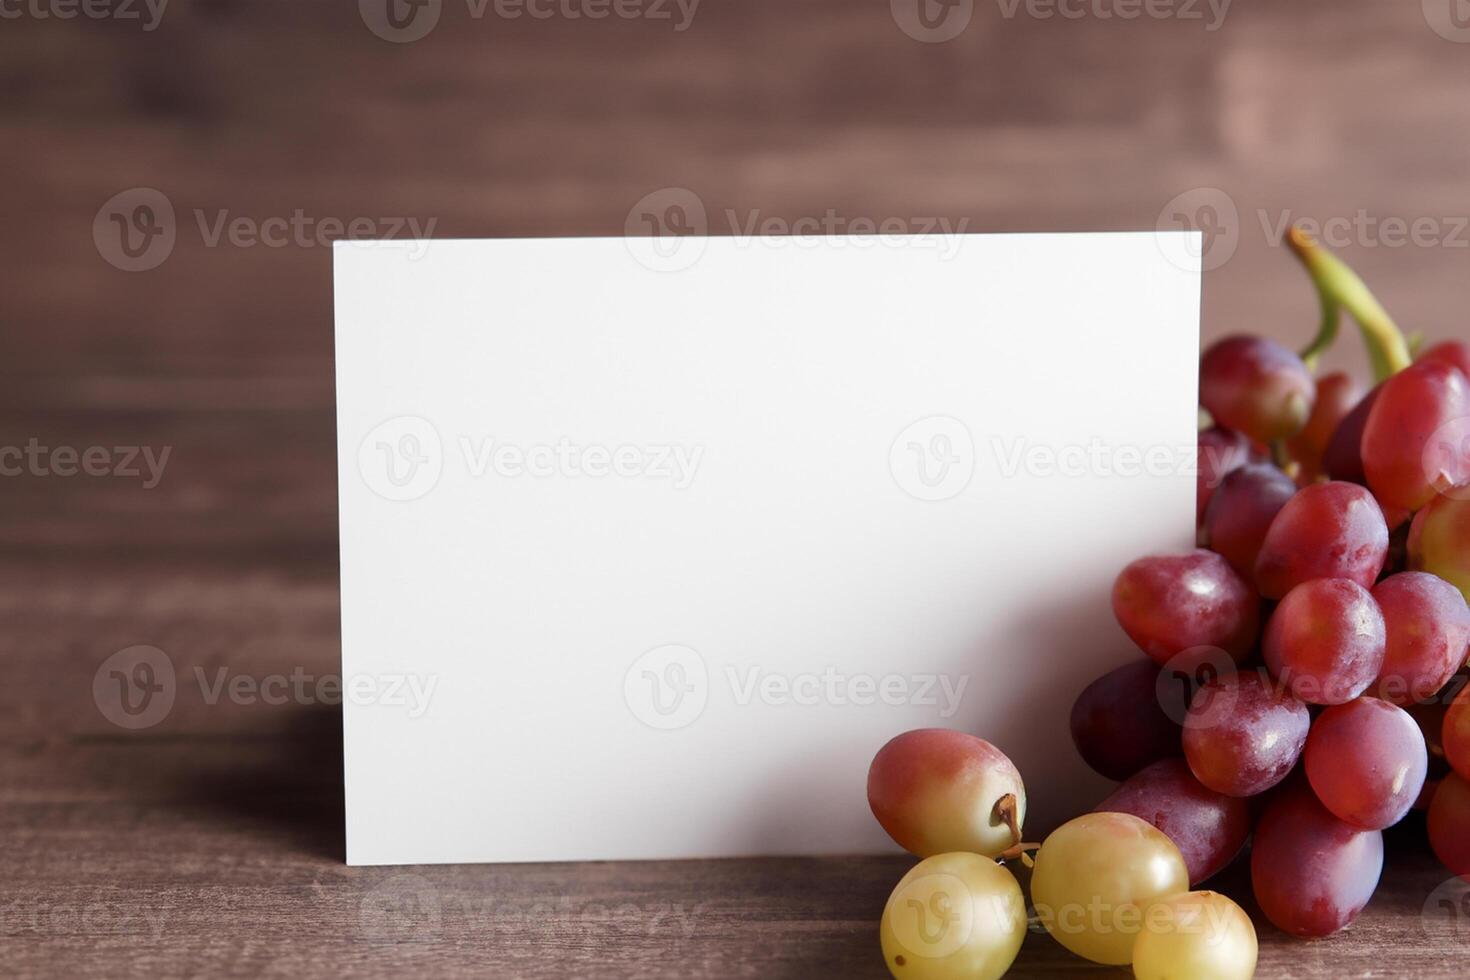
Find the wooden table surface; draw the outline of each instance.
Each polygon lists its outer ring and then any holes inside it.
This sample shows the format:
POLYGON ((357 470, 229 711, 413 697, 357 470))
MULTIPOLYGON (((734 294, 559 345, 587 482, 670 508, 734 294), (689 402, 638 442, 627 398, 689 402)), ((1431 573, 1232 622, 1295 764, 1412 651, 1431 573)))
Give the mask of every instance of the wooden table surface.
MULTIPOLYGON (((633 202, 662 186, 694 189, 722 234, 725 216, 945 219, 977 231, 1155 228, 1179 193, 1214 187, 1230 205, 1205 291, 1205 336, 1250 329, 1298 343, 1311 331, 1314 298, 1274 233, 1289 217, 1348 223, 1344 249, 1407 326, 1435 337, 1466 333, 1470 46, 1435 32, 1432 3, 1330 0, 1237 4, 1216 31, 1188 19, 1004 16, 1008 4, 976 4, 972 26, 948 44, 921 44, 901 32, 883 0, 706 0, 685 32, 653 20, 504 19, 449 2, 434 33, 414 44, 390 44, 367 32, 353 2, 174 0, 155 31, 122 21, 39 17, 42 0, 0 23, 0 446, 144 447, 169 457, 161 479, 22 474, 0 478, 0 906, 0 976, 671 976, 883 976, 876 917, 906 861, 872 858, 351 870, 342 863, 339 712, 326 704, 210 702, 193 678, 333 675, 339 669, 329 251, 311 239, 278 247, 214 241, 210 229, 235 218, 415 218, 442 235, 620 234, 633 202), (186 684, 164 720, 138 732, 115 726, 93 700, 93 677, 109 654, 139 643, 165 649, 186 684), (158 189, 175 208, 177 243, 162 265, 132 274, 109 264, 92 234, 104 201, 136 186, 158 189), (1383 234, 1384 219, 1429 221, 1428 240, 1395 246, 1383 234)), ((1298 944, 1262 923, 1261 977, 1463 977, 1470 910, 1411 826, 1398 833, 1379 894, 1353 930, 1327 941, 1298 944)), ((1108 975, 1033 934, 1016 976, 1108 975)), ((1328 363, 1362 369, 1352 337, 1328 363)), ((1044 773, 1028 773, 1032 795, 1047 793, 1044 773)), ((1246 900, 1238 871, 1223 887, 1246 900)))

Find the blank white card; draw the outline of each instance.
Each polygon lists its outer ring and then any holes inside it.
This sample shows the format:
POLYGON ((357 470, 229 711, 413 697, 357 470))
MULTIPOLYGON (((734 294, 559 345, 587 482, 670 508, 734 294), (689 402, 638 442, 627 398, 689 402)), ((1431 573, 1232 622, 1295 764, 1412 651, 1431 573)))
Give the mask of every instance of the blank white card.
POLYGON ((687 240, 694 257, 672 263, 654 240, 596 239, 339 243, 335 261, 347 849, 350 864, 625 859, 892 851, 865 803, 866 766, 887 738, 914 727, 957 727, 993 741, 1019 765, 1030 795, 1029 839, 1101 798, 1109 785, 1086 770, 1069 741, 1068 714, 1073 697, 1101 671, 1137 655, 1109 614, 1110 582, 1124 563, 1147 552, 1188 548, 1193 536, 1199 281, 1197 235, 1139 234, 687 240))

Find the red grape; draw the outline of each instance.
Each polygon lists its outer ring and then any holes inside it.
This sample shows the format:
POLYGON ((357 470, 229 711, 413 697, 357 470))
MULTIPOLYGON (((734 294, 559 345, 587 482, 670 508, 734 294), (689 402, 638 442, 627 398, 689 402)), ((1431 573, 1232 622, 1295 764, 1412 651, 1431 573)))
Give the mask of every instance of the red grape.
POLYGON ((1296 764, 1308 735, 1310 716, 1306 704, 1270 684, 1258 671, 1245 671, 1213 680, 1200 687, 1186 715, 1181 743, 1191 771, 1206 787, 1236 798, 1261 794, 1284 779, 1296 764))
POLYGON ((1251 859, 1253 891, 1266 917, 1285 932, 1302 937, 1327 936, 1351 924, 1373 894, 1381 874, 1383 862, 1383 839, 1380 830, 1359 830, 1333 816, 1304 785, 1295 781, 1270 802, 1256 829, 1251 859))
POLYGON ((1361 695, 1380 674, 1384 661, 1386 642, 1385 620, 1370 592, 1348 579, 1316 579, 1297 586, 1282 599, 1268 622, 1261 648, 1271 673, 1299 699, 1311 703, 1329 705, 1345 703, 1361 695))
POLYGON ((1241 434, 1224 428, 1214 427, 1200 432, 1197 443, 1197 524, 1203 520, 1210 499, 1225 477, 1231 472, 1250 461, 1252 454, 1252 447, 1249 440, 1241 434))
POLYGON ((967 851, 994 857, 1019 840, 1015 833, 1024 821, 1026 797, 1019 772, 1008 757, 990 743, 967 733, 943 729, 920 729, 901 734, 882 746, 871 764, 867 784, 868 799, 875 817, 896 843, 921 858, 951 851, 967 851), (1015 828, 1002 816, 996 805, 1006 796, 1015 796, 1015 828))
POLYGON ((1323 459, 1325 471, 1333 480, 1350 482, 1362 485, 1366 484, 1361 451, 1362 435, 1369 415, 1381 389, 1381 385, 1371 390, 1339 423, 1328 443, 1323 459))
POLYGON ((1253 579, 1256 560, 1267 531, 1275 516, 1297 491, 1295 481, 1269 462, 1245 465, 1226 476, 1207 509, 1204 524, 1204 538, 1208 547, 1226 558, 1234 569, 1248 581, 1253 579))
POLYGON ((1436 361, 1449 364, 1459 369, 1466 377, 1470 379, 1470 345, 1457 341, 1445 341, 1428 348, 1418 358, 1418 362, 1431 362, 1436 361))
POLYGON ((1427 818, 1427 827, 1430 844, 1439 860, 1453 873, 1470 883, 1470 783, 1457 773, 1450 773, 1440 783, 1430 803, 1427 818))
POLYGON ((1339 819, 1364 830, 1382 830, 1397 823, 1409 812, 1421 792, 1427 773, 1428 757, 1424 738, 1414 720, 1402 709, 1380 699, 1363 697, 1324 710, 1312 725, 1303 756, 1306 775, 1319 800, 1339 819))
POLYGON ((1230 566, 1224 558, 1201 548, 1187 554, 1149 557, 1130 563, 1116 579, 1111 600, 1117 620, 1133 641, 1156 662, 1164 664, 1183 650, 1204 646, 1220 647, 1237 660, 1245 658, 1255 643, 1259 628, 1259 601, 1253 590, 1230 566))
POLYGON ((1287 443, 1291 457, 1302 467, 1300 478, 1303 485, 1311 482, 1323 471, 1325 454, 1334 434, 1342 421, 1360 400, 1360 389, 1349 375, 1339 372, 1317 378, 1316 398, 1311 415, 1302 430, 1287 443))
POLYGON ((1441 731, 1442 748, 1446 759, 1455 772, 1463 778, 1470 779, 1470 685, 1460 689, 1444 715, 1441 731))
POLYGON ((1385 507, 1412 512, 1422 507, 1436 496, 1437 485, 1453 485, 1457 474, 1433 472, 1425 465, 1425 448, 1432 435, 1443 426, 1470 415, 1470 380, 1451 364, 1439 360, 1416 363, 1385 381, 1367 420, 1362 437, 1362 457, 1368 484, 1385 507))
POLYGON ((1302 488, 1278 513, 1264 537, 1255 567, 1255 583, 1265 597, 1279 599, 1297 585, 1315 578, 1346 578, 1370 589, 1382 570, 1388 553, 1389 535, 1383 513, 1372 494, 1360 486, 1342 482, 1327 482, 1302 488))
POLYGON ((1377 696, 1398 705, 1431 700, 1465 662, 1470 638, 1470 608, 1457 588, 1434 575, 1425 572, 1409 571, 1388 577, 1374 587, 1372 593, 1382 612, 1386 629, 1386 654, 1376 688, 1377 696))
POLYGON ((1200 368, 1200 401, 1217 423, 1236 430, 1261 443, 1292 436, 1302 428, 1310 416, 1315 396, 1315 385, 1311 373, 1295 353, 1273 341, 1261 337, 1233 336, 1215 343, 1202 356, 1200 368))
POLYGON ((1156 692, 1160 668, 1152 660, 1137 660, 1115 669, 1094 681, 1079 695, 1071 711, 1070 724, 1073 740, 1084 761, 1099 774, 1115 780, 1124 780, 1150 763, 1179 753, 1180 726, 1162 709, 1156 692))
POLYGON ((1150 823, 1167 835, 1179 849, 1188 869, 1191 888, 1225 868, 1240 851, 1251 829, 1250 807, 1247 801, 1210 790, 1195 778, 1182 759, 1166 759, 1154 763, 1131 777, 1096 807, 1096 811, 1129 813, 1150 823))
POLYGON ((1437 497, 1415 515, 1407 539, 1408 559, 1411 568, 1432 573, 1454 585, 1470 601, 1470 498, 1455 495, 1437 497))

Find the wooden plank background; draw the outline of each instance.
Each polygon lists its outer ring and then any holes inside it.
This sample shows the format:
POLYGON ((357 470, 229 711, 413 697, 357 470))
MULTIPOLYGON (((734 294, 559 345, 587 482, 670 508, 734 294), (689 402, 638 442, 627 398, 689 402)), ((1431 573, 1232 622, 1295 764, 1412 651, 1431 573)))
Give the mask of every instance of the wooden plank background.
MULTIPOLYGON (((506 19, 446 0, 438 27, 417 43, 391 44, 373 35, 349 0, 172 0, 154 31, 118 17, 58 19, 54 0, 29 0, 0 21, 0 326, 0 445, 139 446, 171 453, 162 479, 17 475, 0 480, 0 665, 0 973, 9 976, 316 975, 882 976, 875 920, 905 861, 880 859, 362 870, 341 865, 338 715, 329 705, 207 704, 194 690, 156 728, 130 733, 111 725, 92 702, 92 675, 109 653, 140 642, 166 649, 180 671, 331 674, 338 668, 329 249, 212 244, 204 230, 221 218, 431 219, 439 236, 620 234, 634 202, 663 186, 694 189, 723 234, 726 218, 944 219, 973 231, 1151 229, 1181 192, 1216 187, 1234 208, 1205 286, 1205 336, 1250 329, 1300 344, 1314 325, 1314 296, 1272 231, 1290 217, 1356 222, 1342 249, 1406 326, 1433 338, 1466 334, 1470 47, 1433 31, 1437 0, 1236 2, 1215 31, 1197 19, 1037 18, 985 1, 955 41, 924 45, 903 34, 882 0, 702 0, 687 31, 660 20, 506 19), (136 186, 160 190, 176 210, 176 246, 158 268, 130 274, 108 264, 93 238, 93 221, 111 196, 136 186), (1372 222, 1426 220, 1430 242, 1397 246, 1372 222)), ((1262 923, 1262 977, 1460 976, 1470 924, 1423 910, 1445 876, 1412 826, 1403 831, 1379 896, 1353 931, 1325 943, 1295 944, 1262 923)), ((1033 935, 1017 969, 1022 976, 1106 975, 1033 935)), ((1364 369, 1351 334, 1329 363, 1364 369)))

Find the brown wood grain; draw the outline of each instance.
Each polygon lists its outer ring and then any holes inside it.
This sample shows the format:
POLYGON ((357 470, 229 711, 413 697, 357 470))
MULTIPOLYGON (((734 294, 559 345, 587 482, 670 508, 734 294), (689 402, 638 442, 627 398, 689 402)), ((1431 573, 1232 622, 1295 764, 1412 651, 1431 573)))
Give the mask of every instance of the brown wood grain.
MULTIPOLYGON (((201 976, 882 977, 876 918, 907 860, 866 858, 350 870, 342 864, 339 715, 331 705, 209 702, 187 684, 166 720, 141 733, 114 727, 92 702, 92 675, 111 652, 140 642, 166 649, 180 673, 331 674, 339 667, 329 261, 326 247, 211 244, 204 228, 221 217, 414 218, 453 236, 620 234, 632 204, 657 187, 688 186, 705 200, 716 234, 749 217, 937 218, 978 231, 1152 229, 1172 197, 1191 188, 1222 188, 1237 207, 1235 254, 1205 279, 1205 337, 1249 329, 1299 344, 1314 325, 1313 294, 1270 230, 1288 217, 1431 220, 1438 241, 1397 247, 1364 230, 1343 250, 1406 325, 1432 338, 1466 334, 1470 47, 1435 35, 1418 4, 1352 0, 1234 4, 1217 32, 1191 21, 1004 18, 997 3, 978 2, 972 27, 950 44, 921 45, 899 32, 882 0, 704 0, 687 32, 652 22, 475 19, 453 1, 428 39, 394 46, 369 34, 351 1, 173 0, 159 28, 26 17, 0 21, 0 445, 145 446, 171 454, 162 480, 22 475, 0 479, 0 976, 201 976), (164 264, 144 274, 113 269, 93 245, 92 220, 109 196, 136 185, 161 189, 178 211, 178 244, 164 264)), ((1262 977, 1463 977, 1470 918, 1433 898, 1446 879, 1411 820, 1393 843, 1380 893, 1353 929, 1328 941, 1296 943, 1259 920, 1262 977)), ((1125 976, 1077 961, 1042 934, 1029 937, 1014 976, 1125 976)), ((1328 363, 1364 369, 1350 334, 1328 363)), ((1248 883, 1237 866, 1221 886, 1250 906, 1248 883)), ((1028 773, 1032 795, 1047 793, 1045 773, 1028 773)))

